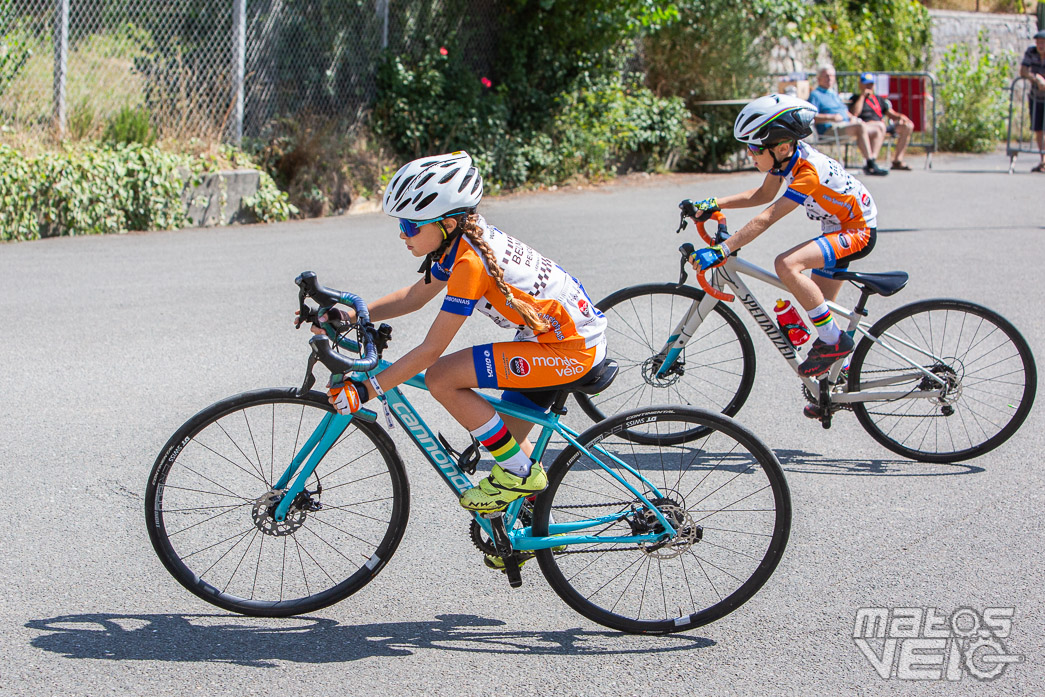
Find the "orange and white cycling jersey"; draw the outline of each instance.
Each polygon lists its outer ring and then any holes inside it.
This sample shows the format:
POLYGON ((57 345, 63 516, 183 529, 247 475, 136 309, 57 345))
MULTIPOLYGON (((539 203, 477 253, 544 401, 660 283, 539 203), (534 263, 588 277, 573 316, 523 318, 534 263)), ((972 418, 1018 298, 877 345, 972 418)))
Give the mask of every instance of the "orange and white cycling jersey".
POLYGON ((823 233, 829 233, 844 230, 858 230, 877 227, 877 209, 873 199, 863 183, 848 173, 840 163, 803 142, 798 142, 795 154, 782 171, 773 173, 783 178, 787 186, 784 196, 804 207, 808 217, 821 222, 823 233))
POLYGON ((505 297, 488 271, 481 252, 462 234, 439 261, 432 265, 432 277, 447 282, 447 292, 441 309, 454 314, 469 316, 476 310, 494 320, 499 326, 516 329, 515 341, 526 341, 547 344, 561 344, 560 348, 588 349, 604 343, 606 320, 587 295, 579 281, 553 262, 523 243, 490 225, 480 216, 477 222, 483 233, 482 238, 490 248, 503 273, 503 279, 514 297, 530 296, 551 328, 546 332, 536 335, 513 308, 508 308, 505 297))

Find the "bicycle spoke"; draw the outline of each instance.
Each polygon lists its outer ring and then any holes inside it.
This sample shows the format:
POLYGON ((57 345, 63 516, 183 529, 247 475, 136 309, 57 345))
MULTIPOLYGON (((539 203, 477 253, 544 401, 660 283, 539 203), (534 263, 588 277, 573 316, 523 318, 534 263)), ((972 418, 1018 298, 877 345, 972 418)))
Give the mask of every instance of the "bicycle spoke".
POLYGON ((674 631, 714 620, 737 606, 726 599, 750 597, 766 578, 779 557, 781 537, 789 519, 782 475, 768 451, 752 451, 747 443, 718 429, 727 427, 712 420, 709 412, 677 407, 649 420, 649 444, 626 438, 612 425, 628 418, 625 414, 593 430, 604 430, 593 453, 610 453, 614 457, 595 460, 567 448, 553 466, 548 490, 538 497, 537 513, 572 525, 613 510, 623 517, 608 524, 592 522, 591 527, 577 532, 593 539, 556 553, 538 551, 538 559, 552 586, 578 610, 605 624, 630 631, 674 631), (675 434, 692 430, 698 424, 705 427, 699 440, 678 443, 675 434), (610 474, 610 470, 633 485, 659 511, 659 515, 610 474), (645 536, 644 541, 628 544, 599 538, 645 536), (625 463, 659 489, 654 491, 615 460, 625 463), (662 516, 671 526, 673 536, 660 535, 662 516))

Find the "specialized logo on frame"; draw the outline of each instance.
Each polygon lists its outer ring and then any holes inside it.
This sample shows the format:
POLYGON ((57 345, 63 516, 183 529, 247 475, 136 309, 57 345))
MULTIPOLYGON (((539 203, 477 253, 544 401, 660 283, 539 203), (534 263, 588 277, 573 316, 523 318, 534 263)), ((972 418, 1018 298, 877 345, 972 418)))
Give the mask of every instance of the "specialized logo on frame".
POLYGON ((1003 675, 1009 665, 1024 662, 1025 656, 1012 651, 1006 641, 1010 638, 1015 611, 1013 607, 987 607, 981 612, 971 607, 961 607, 948 614, 942 613, 933 607, 905 607, 891 608, 870 607, 857 609, 852 636, 856 646, 882 679, 957 682, 967 675, 979 681, 992 681, 1003 675))

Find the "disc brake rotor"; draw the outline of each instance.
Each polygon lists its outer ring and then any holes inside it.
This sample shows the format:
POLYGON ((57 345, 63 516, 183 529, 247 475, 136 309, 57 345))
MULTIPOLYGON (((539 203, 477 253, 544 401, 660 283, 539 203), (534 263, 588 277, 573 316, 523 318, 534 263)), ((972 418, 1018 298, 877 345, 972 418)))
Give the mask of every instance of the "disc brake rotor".
POLYGON ((282 492, 269 491, 257 499, 252 506, 252 516, 254 524, 261 532, 267 535, 279 537, 293 534, 304 524, 309 510, 315 510, 319 506, 318 502, 314 502, 306 492, 302 492, 288 510, 286 517, 283 521, 277 521, 274 516, 275 510, 282 498, 282 492))
POLYGON ((657 356, 652 356, 644 361, 641 368, 643 377, 646 383, 657 388, 662 388, 672 386, 682 377, 684 370, 678 359, 665 375, 657 375, 658 371, 662 363, 662 359, 657 356))

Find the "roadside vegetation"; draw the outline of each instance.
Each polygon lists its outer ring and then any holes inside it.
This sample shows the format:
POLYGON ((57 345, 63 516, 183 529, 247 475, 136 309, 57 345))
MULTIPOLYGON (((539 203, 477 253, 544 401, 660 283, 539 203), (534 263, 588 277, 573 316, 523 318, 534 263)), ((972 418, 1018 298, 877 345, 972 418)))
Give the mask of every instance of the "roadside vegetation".
MULTIPOLYGON (((775 46, 800 46, 812 56, 820 46, 840 70, 924 70, 931 55, 931 34, 926 6, 914 0, 747 0, 572 0, 500 0, 495 48, 476 60, 476 36, 466 0, 411 0, 403 4, 416 31, 407 49, 383 54, 376 73, 377 97, 364 112, 341 117, 309 113, 273 118, 261 138, 247 139, 239 150, 220 145, 229 114, 208 114, 197 108, 209 91, 228 89, 210 79, 215 48, 205 40, 181 44, 156 40, 149 17, 98 33, 70 48, 70 72, 96 76, 116 68, 128 77, 113 84, 81 79, 68 95, 67 131, 60 143, 49 131, 52 51, 44 17, 11 21, 2 10, 13 0, 0 0, 0 183, 0 240, 184 226, 183 191, 203 174, 226 167, 258 167, 264 172, 262 192, 250 202, 258 221, 343 213, 355 200, 376 198, 400 162, 429 153, 466 149, 477 159, 492 190, 603 180, 625 172, 713 171, 736 154, 731 128, 736 106, 712 107, 703 102, 746 98, 775 89, 769 62, 775 46)), ((998 112, 986 99, 1012 58, 983 59, 983 52, 953 46, 942 69, 944 117, 939 134, 945 147, 977 149, 997 138, 998 112)), ((310 52, 344 50, 344 38, 337 31, 305 31, 310 52)), ((198 26, 229 21, 208 2, 199 1, 198 26)), ((308 7, 322 19, 338 0, 319 0, 308 7)))

